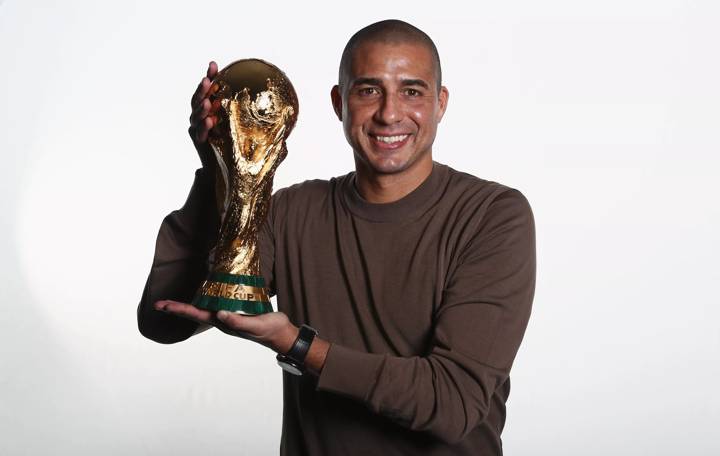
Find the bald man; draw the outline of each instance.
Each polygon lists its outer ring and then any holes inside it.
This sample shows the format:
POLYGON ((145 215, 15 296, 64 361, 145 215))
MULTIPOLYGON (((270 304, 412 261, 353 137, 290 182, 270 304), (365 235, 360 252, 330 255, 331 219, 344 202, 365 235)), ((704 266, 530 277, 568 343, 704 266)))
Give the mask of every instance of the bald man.
POLYGON ((284 455, 500 455, 510 384, 509 373, 530 316, 535 284, 535 244, 533 215, 526 198, 517 190, 458 171, 432 160, 432 147, 439 124, 448 106, 449 91, 442 84, 441 64, 435 44, 424 32, 402 21, 387 20, 363 28, 350 39, 341 58, 338 84, 331 89, 332 105, 355 157, 355 171, 332 179, 307 181, 276 192, 259 239, 263 277, 277 298, 278 312, 257 316, 205 311, 187 304, 208 272, 208 256, 217 236, 219 221, 214 202, 215 163, 207 139, 216 121, 207 92, 218 68, 212 61, 193 98, 190 133, 203 163, 184 207, 166 217, 160 229, 153 266, 137 311, 140 333, 160 343, 177 343, 211 326, 273 348, 283 369, 284 410, 280 453, 284 455))

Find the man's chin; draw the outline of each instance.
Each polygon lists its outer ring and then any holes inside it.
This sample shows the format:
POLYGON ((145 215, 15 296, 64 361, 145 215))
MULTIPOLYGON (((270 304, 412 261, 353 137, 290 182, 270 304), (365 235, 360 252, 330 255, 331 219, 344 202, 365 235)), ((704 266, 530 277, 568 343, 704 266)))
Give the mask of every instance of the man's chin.
POLYGON ((396 174, 401 173, 411 167, 413 162, 412 157, 409 157, 397 152, 383 152, 372 154, 362 155, 356 154, 356 158, 363 164, 366 169, 374 174, 396 174))
POLYGON ((376 174, 382 174, 389 175, 401 173, 409 168, 411 164, 409 160, 382 159, 384 160, 368 160, 367 163, 372 171, 376 174))

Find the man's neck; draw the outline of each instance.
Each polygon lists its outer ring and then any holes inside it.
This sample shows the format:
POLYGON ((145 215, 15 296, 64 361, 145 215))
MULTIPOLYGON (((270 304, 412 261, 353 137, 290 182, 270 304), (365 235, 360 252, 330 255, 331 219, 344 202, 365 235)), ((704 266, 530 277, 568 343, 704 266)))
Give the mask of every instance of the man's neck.
POLYGON ((375 172, 362 164, 356 162, 356 183, 357 189, 361 196, 368 202, 380 204, 394 202, 406 196, 422 184, 432 172, 433 166, 432 158, 429 157, 421 162, 414 163, 409 169, 393 174, 380 174, 375 172))

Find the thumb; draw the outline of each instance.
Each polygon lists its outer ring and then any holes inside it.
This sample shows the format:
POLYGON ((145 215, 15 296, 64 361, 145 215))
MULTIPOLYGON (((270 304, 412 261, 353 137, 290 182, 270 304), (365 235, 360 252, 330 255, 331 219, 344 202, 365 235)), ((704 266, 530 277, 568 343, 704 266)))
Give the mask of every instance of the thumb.
POLYGON ((247 331, 250 329, 247 324, 249 319, 248 316, 231 312, 224 310, 219 310, 216 315, 218 320, 220 320, 223 324, 229 328, 234 330, 247 331))

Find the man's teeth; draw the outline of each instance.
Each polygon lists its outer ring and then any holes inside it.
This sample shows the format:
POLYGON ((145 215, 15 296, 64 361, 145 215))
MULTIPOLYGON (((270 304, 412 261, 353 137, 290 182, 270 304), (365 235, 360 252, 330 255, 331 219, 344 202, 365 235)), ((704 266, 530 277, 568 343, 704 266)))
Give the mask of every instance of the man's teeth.
POLYGON ((379 141, 386 143, 394 143, 402 141, 410 135, 406 134, 405 135, 389 136, 375 136, 375 138, 379 141))

